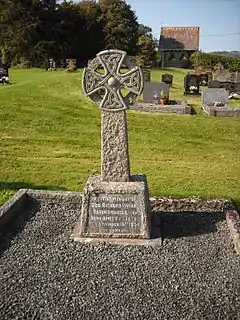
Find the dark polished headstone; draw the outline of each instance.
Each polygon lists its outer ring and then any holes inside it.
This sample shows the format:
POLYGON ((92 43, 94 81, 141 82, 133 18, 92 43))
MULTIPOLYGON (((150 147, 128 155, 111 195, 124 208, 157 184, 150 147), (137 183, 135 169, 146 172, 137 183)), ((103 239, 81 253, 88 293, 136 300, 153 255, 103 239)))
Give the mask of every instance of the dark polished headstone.
POLYGON ((224 81, 226 82, 221 82, 221 86, 220 87, 225 89, 226 90, 230 93, 230 92, 234 92, 234 83, 233 83, 229 81, 224 81))
POLYGON ((209 82, 208 88, 220 88, 221 86, 221 85, 220 81, 216 80, 213 80, 209 82))
POLYGON ((173 75, 168 73, 164 74, 162 76, 162 82, 163 82, 169 85, 169 87, 172 87, 173 79, 173 75))
POLYGON ((200 76, 195 74, 187 74, 184 79, 184 94, 196 95, 200 95, 199 91, 200 87, 200 76))
POLYGON ((211 71, 207 71, 206 73, 208 77, 208 85, 213 79, 213 73, 211 71))
POLYGON ((9 71, 8 69, 0 68, 0 84, 9 84, 9 71))
POLYGON ((208 86, 208 82, 209 82, 208 78, 208 74, 206 73, 204 73, 200 75, 200 86, 208 86))
POLYGON ((150 69, 146 67, 142 67, 143 76, 144 82, 151 82, 151 71, 150 69))

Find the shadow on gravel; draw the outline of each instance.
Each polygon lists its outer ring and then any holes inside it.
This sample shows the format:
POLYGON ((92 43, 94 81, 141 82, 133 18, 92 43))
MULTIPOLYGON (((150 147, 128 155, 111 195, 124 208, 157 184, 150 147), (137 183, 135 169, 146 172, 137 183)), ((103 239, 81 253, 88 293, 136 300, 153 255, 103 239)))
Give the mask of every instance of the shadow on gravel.
POLYGON ((217 222, 225 220, 225 214, 220 212, 172 212, 174 213, 152 212, 152 237, 157 238, 162 237, 162 239, 167 238, 174 238, 187 237, 205 234, 212 233, 218 231, 216 226, 217 222))
POLYGON ((27 223, 28 222, 33 218, 37 211, 38 210, 32 210, 30 209, 34 207, 39 209, 40 205, 38 201, 33 199, 29 197, 30 198, 26 201, 25 210, 11 219, 8 223, 3 225, 0 229, 0 259, 2 255, 12 244, 13 239, 22 231, 27 223))

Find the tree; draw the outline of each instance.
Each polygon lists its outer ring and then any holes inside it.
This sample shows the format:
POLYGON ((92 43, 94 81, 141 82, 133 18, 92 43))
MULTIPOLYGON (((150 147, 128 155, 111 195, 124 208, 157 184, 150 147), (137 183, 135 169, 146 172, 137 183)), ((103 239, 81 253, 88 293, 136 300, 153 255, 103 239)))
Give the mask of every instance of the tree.
POLYGON ((138 25, 137 18, 135 14, 131 9, 130 5, 127 5, 124 0, 99 0, 99 4, 102 12, 101 19, 104 25, 103 29, 105 42, 104 49, 118 49, 126 51, 130 55, 134 55, 136 54, 138 35, 138 25))
POLYGON ((146 65, 150 65, 155 58, 156 56, 156 51, 157 43, 156 39, 153 38, 152 33, 152 29, 149 27, 140 24, 138 28, 138 33, 137 52, 136 59, 137 63, 141 66, 146 65))

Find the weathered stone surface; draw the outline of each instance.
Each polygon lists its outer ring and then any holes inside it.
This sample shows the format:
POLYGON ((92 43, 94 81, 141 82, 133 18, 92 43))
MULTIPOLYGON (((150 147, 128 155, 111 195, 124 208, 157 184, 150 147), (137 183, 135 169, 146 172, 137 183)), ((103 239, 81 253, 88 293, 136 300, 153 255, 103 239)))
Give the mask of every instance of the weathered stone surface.
POLYGON ((143 111, 141 112, 163 113, 167 113, 186 114, 192 114, 192 107, 187 105, 186 101, 176 101, 175 100, 176 104, 163 105, 159 105, 148 103, 137 103, 130 106, 130 110, 143 111))
POLYGON ((125 111, 118 111, 113 113, 108 111, 103 110, 102 113, 102 179, 105 181, 125 182, 129 181, 130 175, 129 155, 128 150, 128 141, 127 128, 126 115, 125 111))
POLYGON ((97 54, 96 58, 92 60, 90 64, 83 70, 82 85, 84 94, 97 103, 102 110, 113 111, 113 112, 127 109, 131 98, 142 93, 143 87, 143 75, 141 69, 137 67, 132 59, 126 55, 126 52, 119 50, 106 50, 97 54), (124 98, 121 92, 121 88, 127 90, 128 93, 124 98), (123 65, 129 69, 128 71, 124 73, 120 72, 123 65), (97 71, 100 67, 104 70, 104 74, 97 71))
POLYGON ((83 75, 83 92, 94 101, 98 103, 102 111, 102 179, 106 181, 129 181, 130 172, 128 148, 127 126, 125 110, 128 106, 130 98, 141 93, 143 89, 143 77, 141 69, 135 65, 131 59, 126 56, 126 52, 118 50, 107 50, 99 53, 84 70, 83 75), (125 73, 121 73, 120 69, 123 64, 130 70, 125 73), (120 90, 124 88, 129 91, 127 96, 123 97, 120 90), (104 74, 97 72, 100 66, 105 70, 104 74), (101 94, 103 90, 106 94, 101 94))
POLYGON ((92 237, 129 238, 138 238, 147 239, 151 237, 150 226, 150 209, 148 188, 146 178, 145 176, 131 176, 130 182, 105 182, 100 175, 94 175, 89 178, 84 189, 82 209, 82 214, 77 223, 73 233, 73 237, 78 240, 77 237, 92 237))
POLYGON ((225 105, 228 103, 228 93, 225 89, 209 88, 207 90, 202 93, 202 104, 205 105, 213 105, 214 100, 215 101, 220 102, 225 105))
POLYGON ((9 222, 16 213, 17 212, 21 211, 22 207, 24 207, 24 206, 27 201, 27 193, 26 195, 27 189, 20 189, 13 197, 9 199, 9 201, 4 204, 4 205, 0 207, 0 230, 3 229, 4 229, 5 225, 9 222))
POLYGON ((101 166, 102 176, 98 175, 90 177, 84 189, 82 209, 82 214, 75 227, 73 237, 76 239, 87 237, 108 238, 140 238, 145 239, 150 237, 150 220, 149 216, 150 212, 148 189, 145 176, 134 176, 130 178, 130 171, 128 147, 127 122, 125 109, 127 109, 131 98, 141 93, 143 89, 143 77, 141 69, 138 67, 127 57, 125 52, 118 50, 109 50, 100 52, 94 60, 84 69, 83 76, 83 92, 94 101, 98 103, 102 111, 102 132, 101 136, 102 146, 102 161, 101 166), (120 90, 124 88, 130 92, 124 99, 120 90), (130 69, 125 73, 120 72, 121 64, 130 69), (104 70, 104 74, 97 72, 101 66, 104 70))
POLYGON ((240 117, 240 108, 236 108, 222 107, 217 107, 205 105, 202 106, 204 112, 208 115, 210 116, 223 117, 240 117))
POLYGON ((227 211, 226 215, 226 219, 230 232, 231 236, 233 240, 235 249, 238 254, 240 255, 240 218, 239 214, 236 210, 232 209, 232 210, 227 211))

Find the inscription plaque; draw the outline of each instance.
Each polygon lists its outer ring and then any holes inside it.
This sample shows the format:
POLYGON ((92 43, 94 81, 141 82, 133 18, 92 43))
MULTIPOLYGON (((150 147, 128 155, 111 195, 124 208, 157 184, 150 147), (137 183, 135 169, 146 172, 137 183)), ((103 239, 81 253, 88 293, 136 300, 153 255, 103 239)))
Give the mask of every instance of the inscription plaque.
POLYGON ((120 195, 115 194, 110 196, 108 195, 100 194, 97 196, 91 196, 89 202, 88 232, 92 233, 119 234, 139 234, 141 230, 141 216, 137 211, 140 206, 138 196, 126 194, 127 195, 119 194, 120 195))

